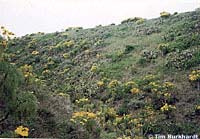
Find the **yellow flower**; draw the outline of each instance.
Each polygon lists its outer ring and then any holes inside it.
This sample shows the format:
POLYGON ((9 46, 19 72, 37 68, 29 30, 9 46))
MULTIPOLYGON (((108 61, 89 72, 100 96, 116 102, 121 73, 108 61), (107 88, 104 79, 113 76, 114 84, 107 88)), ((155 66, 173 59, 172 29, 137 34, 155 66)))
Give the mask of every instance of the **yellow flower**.
POLYGON ((96 54, 96 58, 100 58, 102 56, 100 54, 96 54))
POLYGON ((63 56, 65 59, 69 57, 69 54, 68 53, 64 53, 63 56))
POLYGON ((29 131, 30 130, 26 127, 20 126, 16 128, 15 133, 19 135, 24 137, 28 137, 29 131))
POLYGON ((88 117, 92 119, 96 118, 96 114, 88 112, 87 115, 88 117))
POLYGON ((149 85, 151 85, 151 86, 156 88, 160 87, 158 83, 154 82, 150 82, 149 85))
POLYGON ((200 106, 199 104, 196 108, 196 110, 200 110, 200 106))
POLYGON ((109 88, 112 88, 118 85, 120 83, 116 80, 112 80, 108 85, 109 88))
POLYGON ((193 69, 192 74, 196 74, 196 71, 194 70, 193 69))
POLYGON ((91 112, 79 111, 81 112, 77 112, 73 113, 72 119, 73 117, 73 119, 76 118, 83 118, 84 117, 92 119, 96 118, 96 114, 91 112))
POLYGON ((140 123, 140 119, 136 118, 131 120, 133 121, 134 124, 139 124, 140 123))
POLYGON ((172 95, 168 93, 165 93, 164 96, 168 98, 172 95))
POLYGON ((189 76, 189 80, 191 81, 195 81, 200 80, 200 70, 193 70, 189 76))
POLYGON ((101 87, 102 85, 103 87, 104 83, 103 81, 99 81, 98 80, 97 85, 101 87))
POLYGON ((85 123, 81 121, 80 124, 82 125, 86 124, 85 123))
POLYGON ((78 104, 83 103, 85 103, 89 102, 89 99, 87 98, 82 98, 78 100, 76 100, 77 105, 78 104))
POLYGON ((76 123, 76 121, 72 118, 69 120, 74 123, 76 123))
POLYGON ((164 86, 168 88, 173 88, 175 85, 171 82, 166 82, 165 81, 164 86))
POLYGON ((137 88, 133 88, 129 91, 133 94, 137 94, 141 91, 137 88))
POLYGON ((49 74, 50 72, 51 71, 47 69, 43 71, 42 74, 44 75, 45 74, 49 74))
POLYGON ((150 74, 148 75, 147 75, 142 79, 145 80, 154 80, 156 77, 154 75, 150 74))
POLYGON ((170 15, 170 13, 163 11, 165 12, 161 12, 160 15, 162 17, 169 17, 170 15))
POLYGON ((123 118, 124 117, 117 116, 119 117, 116 117, 115 121, 116 119, 116 123, 120 123, 123 118))
POLYGON ((76 43, 72 40, 68 41, 66 41, 62 44, 65 45, 63 46, 70 47, 74 45, 76 43))
POLYGON ((135 125, 139 128, 140 128, 144 125, 140 124, 135 125))
POLYGON ((32 55, 38 55, 40 53, 37 51, 32 51, 32 55))
POLYGON ((155 92, 159 91, 157 90, 159 89, 155 89, 155 88, 150 91, 155 92))
POLYGON ((97 70, 97 66, 95 65, 93 65, 90 70, 90 71, 95 72, 97 70))
POLYGON ((171 105, 168 105, 167 103, 163 106, 162 106, 160 110, 163 112, 173 110, 171 109, 176 109, 176 107, 171 105))
POLYGON ((57 95, 64 97, 69 97, 69 95, 65 93, 62 92, 57 95))
POLYGON ((135 84, 135 82, 131 81, 128 82, 124 85, 129 86, 134 86, 135 84))

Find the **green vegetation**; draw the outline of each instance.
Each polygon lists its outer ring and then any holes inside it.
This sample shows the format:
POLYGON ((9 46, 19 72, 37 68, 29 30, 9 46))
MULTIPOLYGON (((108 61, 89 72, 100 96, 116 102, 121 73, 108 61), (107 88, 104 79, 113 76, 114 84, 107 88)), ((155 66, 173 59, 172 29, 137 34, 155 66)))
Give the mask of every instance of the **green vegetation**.
POLYGON ((108 26, 97 26, 96 28, 86 29, 79 27, 69 28, 62 32, 28 34, 19 38, 12 38, 13 34, 3 27, 1 28, 0 45, 0 137, 58 138, 77 139, 92 139, 96 138, 103 139, 145 139, 150 134, 196 134, 200 133, 199 123, 200 109, 200 99, 199 95, 200 85, 200 10, 191 12, 170 14, 166 12, 161 13, 161 17, 154 19, 148 20, 138 17, 128 19, 123 21, 118 25, 112 24, 108 26))

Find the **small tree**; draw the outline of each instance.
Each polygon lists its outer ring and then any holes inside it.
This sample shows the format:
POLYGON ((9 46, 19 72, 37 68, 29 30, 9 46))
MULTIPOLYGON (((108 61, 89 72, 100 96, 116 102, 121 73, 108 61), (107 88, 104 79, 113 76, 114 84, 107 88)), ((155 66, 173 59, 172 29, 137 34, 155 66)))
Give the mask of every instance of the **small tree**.
POLYGON ((3 58, 3 54, 5 49, 7 46, 8 42, 12 37, 14 34, 3 27, 1 27, 0 30, 0 111, 0 125, 7 119, 10 117, 19 119, 21 120, 22 118, 26 120, 27 119, 33 114, 36 112, 36 98, 33 94, 29 93, 25 93, 20 89, 19 89, 23 79, 22 73, 17 70, 14 66, 9 63, 3 58))

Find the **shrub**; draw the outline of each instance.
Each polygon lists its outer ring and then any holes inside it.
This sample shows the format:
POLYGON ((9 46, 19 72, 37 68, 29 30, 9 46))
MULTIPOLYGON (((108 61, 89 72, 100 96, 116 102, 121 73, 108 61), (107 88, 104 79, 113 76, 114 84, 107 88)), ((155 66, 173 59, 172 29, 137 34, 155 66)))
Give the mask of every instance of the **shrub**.
MULTIPOLYGON (((181 33, 174 33, 174 31, 171 32, 173 33, 168 34, 166 38, 167 41, 172 41, 170 42, 169 43, 170 51, 174 51, 176 50, 181 51, 191 48, 189 47, 198 46, 200 43, 200 35, 197 33, 193 33, 189 35, 178 35, 181 33)), ((186 29, 186 33, 188 32, 186 29)), ((191 28, 193 27, 188 27, 190 28, 191 28)), ((186 28, 187 28, 187 27, 183 27, 186 28)), ((178 30, 177 32, 179 32, 178 30)))
POLYGON ((133 94, 137 94, 141 91, 137 88, 133 88, 129 91, 133 94))
POLYGON ((159 44, 158 49, 162 52, 162 56, 163 56, 170 52, 170 49, 169 44, 159 44))
POLYGON ((97 86, 101 87, 104 86, 104 82, 102 81, 98 81, 97 84, 97 86))
POLYGON ((141 56, 137 63, 142 66, 145 66, 148 62, 146 58, 142 57, 141 56))
POLYGON ((97 66, 96 64, 93 64, 90 70, 92 72, 96 72, 98 67, 97 66))
POLYGON ((166 67, 173 69, 181 70, 186 69, 188 69, 199 64, 199 61, 200 57, 198 52, 199 51, 195 52, 195 49, 190 50, 189 48, 189 50, 185 50, 181 52, 174 52, 170 53, 167 57, 166 67))
POLYGON ((37 51, 32 51, 32 53, 30 54, 34 55, 38 55, 40 53, 37 51))
POLYGON ((111 132, 107 133, 108 132, 101 132, 100 139, 116 139, 117 138, 117 134, 115 132, 111 132))
POLYGON ((193 83, 195 83, 195 85, 199 91, 200 89, 200 70, 194 70, 190 73, 189 78, 189 80, 193 83))
POLYGON ((34 78, 33 71, 33 67, 30 65, 24 64, 26 65, 24 65, 19 68, 23 74, 25 78, 26 83, 29 84, 33 82, 34 78))
POLYGON ((164 11, 160 13, 160 16, 163 18, 168 18, 170 15, 170 13, 164 11))
POLYGON ((85 128, 89 133, 94 135, 99 136, 99 132, 100 130, 98 126, 96 121, 97 115, 95 113, 91 112, 80 111, 78 112, 74 112, 72 116, 71 121, 75 123, 79 123, 80 125, 81 126, 85 128))
POLYGON ((35 95, 30 92, 21 92, 23 93, 18 93, 17 96, 16 106, 17 106, 15 110, 15 116, 16 114, 18 118, 19 116, 20 121, 22 119, 26 119, 24 120, 32 118, 36 115, 37 107, 37 100, 35 96, 35 95))
POLYGON ((16 93, 23 80, 22 75, 11 65, 5 62, 0 62, 0 100, 1 102, 5 108, 1 110, 5 112, 5 113, 9 113, 15 110, 15 106, 16 96, 17 98, 16 93))
POLYGON ((174 12, 173 16, 174 15, 178 15, 178 12, 174 12))
POLYGON ((125 20, 122 21, 121 24, 133 22, 138 22, 136 21, 142 22, 143 22, 144 19, 140 17, 136 17, 132 18, 129 18, 125 20), (139 21, 139 20, 140 20, 141 21, 139 21))
POLYGON ((21 137, 28 137, 29 133, 29 129, 26 127, 20 126, 16 128, 15 133, 19 135, 21 137))
POLYGON ((66 59, 69 58, 70 55, 68 53, 64 53, 62 56, 66 59))
POLYGON ((142 19, 142 18, 138 20, 137 19, 136 24, 139 24, 137 25, 142 24, 145 22, 145 19, 142 19))
POLYGON ((200 105, 199 105, 195 107, 195 113, 198 115, 200 115, 200 105))
POLYGON ((154 50, 143 50, 141 56, 145 58, 146 60, 150 62, 152 59, 156 59, 158 56, 158 52, 154 50))
POLYGON ((68 41, 66 41, 62 44, 66 47, 70 47, 74 45, 76 43, 72 40, 68 41))
POLYGON ((108 84, 108 88, 113 88, 119 85, 119 81, 115 80, 113 80, 108 84))
POLYGON ((176 107, 171 105, 169 105, 166 103, 164 103, 166 104, 159 109, 163 112, 169 112, 173 110, 174 109, 176 109, 176 107))
POLYGON ((134 50, 139 46, 137 45, 126 45, 125 48, 125 52, 123 53, 127 54, 134 50))
POLYGON ((62 93, 55 94, 57 95, 50 96, 47 98, 46 98, 44 107, 47 107, 50 113, 54 115, 54 116, 57 120, 57 122, 60 122, 58 123, 65 121, 65 120, 70 118, 71 116, 72 110, 70 98, 68 94, 64 93, 60 92, 62 93))

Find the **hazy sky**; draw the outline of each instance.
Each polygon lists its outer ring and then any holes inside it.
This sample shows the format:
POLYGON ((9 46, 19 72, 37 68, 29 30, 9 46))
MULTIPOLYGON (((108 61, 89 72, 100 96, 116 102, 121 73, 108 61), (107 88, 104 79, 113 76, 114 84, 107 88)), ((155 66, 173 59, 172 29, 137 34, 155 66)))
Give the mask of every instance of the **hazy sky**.
POLYGON ((160 12, 165 10, 172 13, 176 11, 181 12, 194 10, 198 7, 200 7, 200 0, 0 0, 0 24, 5 26, 19 36, 24 35, 28 33, 39 32, 37 31, 46 32, 50 32, 61 31, 61 30, 71 26, 81 26, 87 28, 94 27, 99 24, 106 25, 113 23, 119 23, 126 18, 133 17, 137 16, 147 18, 151 18, 158 17, 160 12))

